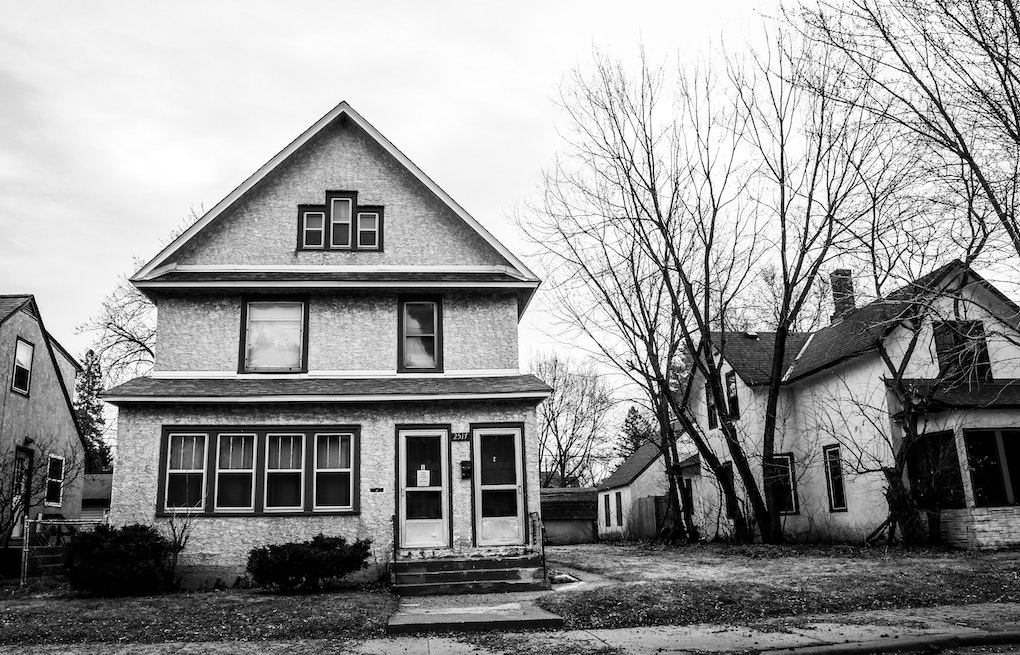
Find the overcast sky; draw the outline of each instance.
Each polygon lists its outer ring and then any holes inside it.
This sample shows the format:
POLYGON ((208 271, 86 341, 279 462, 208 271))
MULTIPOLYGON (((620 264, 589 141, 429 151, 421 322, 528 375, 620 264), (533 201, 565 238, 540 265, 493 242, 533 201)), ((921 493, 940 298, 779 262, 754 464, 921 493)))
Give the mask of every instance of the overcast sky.
MULTIPOLYGON (((554 101, 560 83, 573 67, 590 62, 593 46, 612 56, 634 59, 640 42, 655 59, 693 51, 724 35, 731 49, 754 32, 760 11, 775 12, 772 0, 484 3, 480 2, 144 2, 0 0, 0 293, 35 293, 49 330, 75 354, 81 355, 92 337, 76 335, 75 327, 95 312, 120 275, 133 272, 133 258, 152 258, 172 231, 195 209, 209 208, 342 99, 348 102, 514 251, 522 249, 507 216, 533 192, 557 148, 556 124, 561 118, 554 101)), ((521 334, 523 354, 543 341, 541 312, 534 312, 521 334)))

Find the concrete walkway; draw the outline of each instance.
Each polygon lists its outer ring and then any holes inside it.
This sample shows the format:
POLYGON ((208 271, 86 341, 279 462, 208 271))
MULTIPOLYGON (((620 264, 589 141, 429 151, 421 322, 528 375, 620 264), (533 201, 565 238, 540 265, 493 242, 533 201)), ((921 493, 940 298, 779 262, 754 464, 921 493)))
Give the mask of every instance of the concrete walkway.
POLYGON ((556 655, 597 653, 620 655, 750 652, 786 653, 800 655, 886 652, 896 650, 924 650, 926 645, 1020 644, 1020 603, 985 604, 843 614, 770 620, 751 626, 701 625, 621 629, 502 633, 477 636, 402 636, 347 643, 325 640, 271 642, 180 643, 132 645, 108 644, 0 647, 0 655, 55 655, 67 653, 96 653, 126 655, 216 654, 229 655, 265 654, 352 653, 363 655, 513 654, 556 655))

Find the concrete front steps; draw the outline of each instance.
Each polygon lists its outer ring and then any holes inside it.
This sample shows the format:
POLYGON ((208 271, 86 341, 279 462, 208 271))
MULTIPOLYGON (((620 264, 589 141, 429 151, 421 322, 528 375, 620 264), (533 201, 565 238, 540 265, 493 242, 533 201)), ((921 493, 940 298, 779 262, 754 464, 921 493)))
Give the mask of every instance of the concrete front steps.
POLYGON ((519 556, 472 557, 450 557, 397 561, 393 566, 392 582, 394 591, 401 596, 478 594, 486 593, 548 590, 550 585, 544 574, 541 557, 538 553, 519 556))

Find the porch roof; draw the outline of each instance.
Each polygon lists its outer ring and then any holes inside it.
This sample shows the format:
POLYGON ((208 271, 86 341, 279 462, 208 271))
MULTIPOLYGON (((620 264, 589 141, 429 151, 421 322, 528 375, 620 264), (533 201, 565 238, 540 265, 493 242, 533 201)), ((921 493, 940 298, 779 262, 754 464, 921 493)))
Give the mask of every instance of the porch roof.
MULTIPOLYGON (((1020 379, 1010 379, 970 384, 964 383, 948 383, 944 380, 930 379, 902 379, 902 384, 907 388, 913 389, 919 397, 928 399, 936 407, 967 409, 1003 409, 1020 408, 1020 379)), ((886 380, 887 387, 896 383, 892 380, 886 380)))
POLYGON ((139 377, 104 392, 101 399, 112 404, 140 402, 232 403, 273 402, 374 402, 453 400, 515 399, 543 400, 552 390, 533 374, 506 376, 442 377, 390 377, 368 378, 333 377, 239 378, 166 378, 139 377))

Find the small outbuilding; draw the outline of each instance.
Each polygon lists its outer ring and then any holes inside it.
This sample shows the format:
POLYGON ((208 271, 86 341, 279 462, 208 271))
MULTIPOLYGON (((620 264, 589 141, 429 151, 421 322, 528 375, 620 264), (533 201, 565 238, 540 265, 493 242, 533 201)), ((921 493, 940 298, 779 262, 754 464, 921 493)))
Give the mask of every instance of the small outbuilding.
POLYGON ((580 488, 541 488, 541 505, 546 543, 556 545, 584 543, 591 543, 597 541, 597 490, 591 486, 580 488))
POLYGON ((649 441, 633 453, 598 487, 598 532, 601 539, 628 539, 654 536, 656 530, 656 497, 661 497, 664 504, 669 485, 664 462, 658 445, 649 441), (651 515, 650 526, 645 518, 645 514, 651 515))

